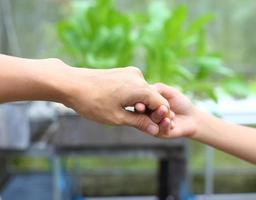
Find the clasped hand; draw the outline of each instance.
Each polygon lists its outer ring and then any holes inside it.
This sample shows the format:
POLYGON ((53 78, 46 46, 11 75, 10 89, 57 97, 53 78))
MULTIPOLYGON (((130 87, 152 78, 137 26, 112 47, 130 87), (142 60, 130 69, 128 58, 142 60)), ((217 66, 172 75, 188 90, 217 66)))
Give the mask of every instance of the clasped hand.
POLYGON ((193 106, 188 99, 175 89, 162 84, 149 85, 145 80, 140 70, 134 67, 127 67, 123 68, 119 68, 103 70, 72 68, 70 75, 77 78, 71 81, 72 89, 69 93, 69 97, 65 104, 66 105, 72 108, 81 115, 87 118, 101 123, 115 125, 125 125, 132 126, 146 133, 163 138, 173 138, 183 136, 193 133, 193 125, 192 118, 188 116, 193 113, 193 106), (124 109, 129 106, 133 106, 135 108, 135 112, 131 112, 124 109))

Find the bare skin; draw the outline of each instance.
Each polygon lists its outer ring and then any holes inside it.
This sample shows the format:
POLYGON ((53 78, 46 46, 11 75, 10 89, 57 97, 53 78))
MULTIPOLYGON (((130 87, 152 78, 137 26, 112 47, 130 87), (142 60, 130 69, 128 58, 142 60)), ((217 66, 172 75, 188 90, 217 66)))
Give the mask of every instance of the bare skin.
MULTIPOLYGON (((41 100, 59 102, 75 110, 82 116, 95 121, 106 124, 119 125, 125 125, 132 126, 147 133, 155 135, 160 133, 158 122, 164 120, 170 121, 170 115, 173 115, 170 110, 168 101, 164 98, 145 81, 141 72, 137 68, 133 67, 120 68, 105 70, 84 69, 71 67, 58 59, 46 59, 36 60, 12 57, 10 56, 0 55, 0 103, 28 100, 41 100), (149 115, 141 113, 137 113, 126 111, 124 107, 133 106, 140 101, 149 110, 157 112, 153 118, 149 115)), ((168 128, 164 130, 168 133, 168 128)), ((168 127, 171 127, 169 122, 168 127)))
MULTIPOLYGON (((163 84, 155 84, 154 86, 162 96, 166 98, 168 101, 172 110, 174 111, 176 115, 173 121, 173 128, 169 130, 168 134, 159 134, 158 137, 163 138, 173 138, 186 137, 212 146, 223 151, 255 164, 256 164, 256 129, 237 125, 226 122, 220 119, 203 112, 199 110, 192 104, 190 100, 177 90, 171 87, 167 86, 163 84)), ((141 113, 145 107, 138 103, 135 107, 139 108, 141 113)))
POLYGON ((72 108, 85 117, 106 124, 123 125, 127 125, 135 127, 143 131, 161 138, 170 138, 187 137, 215 147, 252 163, 256 164, 256 130, 252 128, 231 124, 203 112, 195 108, 188 98, 175 89, 162 84, 157 84, 153 86, 149 86, 145 81, 140 71, 133 67, 105 70, 77 69, 69 66, 57 59, 32 60, 0 55, 0 103, 27 100, 42 100, 60 102, 72 108), (125 110, 125 106, 132 106, 135 105, 137 113, 132 113, 125 110), (144 114, 145 110, 150 110, 149 114, 144 114), (171 107, 172 111, 168 108, 171 107))

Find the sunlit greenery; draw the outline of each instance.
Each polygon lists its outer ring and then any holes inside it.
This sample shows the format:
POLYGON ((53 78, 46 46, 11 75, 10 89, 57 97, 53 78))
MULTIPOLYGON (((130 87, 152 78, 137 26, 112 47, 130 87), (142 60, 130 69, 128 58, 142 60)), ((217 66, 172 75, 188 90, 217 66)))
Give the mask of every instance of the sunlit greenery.
POLYGON ((142 32, 142 42, 145 49, 145 77, 154 82, 161 81, 171 85, 177 86, 187 92, 195 94, 196 93, 201 95, 205 94, 209 97, 216 99, 214 87, 217 86, 216 78, 232 76, 232 71, 223 66, 222 61, 218 54, 209 50, 206 39, 206 32, 205 27, 214 17, 210 14, 202 15, 189 23, 187 13, 188 13, 186 5, 179 5, 170 11, 163 3, 156 2, 150 6, 149 12, 147 16, 147 21, 142 32))
POLYGON ((94 5, 86 8, 86 6, 82 12, 80 8, 76 9, 73 15, 63 22, 58 24, 58 33, 65 49, 69 56, 73 58, 74 63, 73 64, 80 67, 84 67, 84 66, 96 68, 108 68, 116 66, 123 66, 128 64, 132 59, 132 55, 134 47, 134 42, 131 37, 132 25, 129 16, 123 14, 117 10, 109 0, 97 0, 94 5))
POLYGON ((243 84, 233 71, 223 65, 221 57, 215 52, 210 49, 207 40, 207 34, 206 27, 215 17, 211 14, 205 14, 198 17, 192 21, 188 19, 188 10, 187 6, 181 4, 174 7, 168 7, 165 1, 151 1, 145 11, 137 12, 133 11, 127 12, 120 11, 112 0, 97 0, 95 1, 84 2, 78 6, 73 6, 73 13, 57 25, 57 31, 63 48, 62 49, 73 65, 78 67, 109 68, 133 65, 139 66, 143 71, 147 80, 151 82, 163 82, 178 87, 184 91, 195 96, 208 97, 217 100, 216 90, 220 88, 232 93, 238 94, 246 94, 244 88, 240 90, 234 90, 230 85, 230 81, 243 88, 243 84))

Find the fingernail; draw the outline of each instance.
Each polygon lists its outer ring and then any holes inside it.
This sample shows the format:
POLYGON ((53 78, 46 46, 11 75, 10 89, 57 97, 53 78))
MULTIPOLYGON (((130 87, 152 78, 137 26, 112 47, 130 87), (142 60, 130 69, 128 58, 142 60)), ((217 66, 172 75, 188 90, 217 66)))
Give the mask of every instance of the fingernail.
POLYGON ((168 118, 165 118, 165 127, 166 127, 170 126, 171 122, 172 121, 168 118))
POLYGON ((159 117, 160 116, 164 115, 164 113, 168 110, 166 106, 161 106, 158 112, 159 117))
POLYGON ((157 134, 159 130, 158 131, 158 127, 156 127, 156 126, 151 124, 151 126, 150 124, 147 128, 147 132, 151 134, 152 135, 156 135, 157 134))
POLYGON ((162 116, 164 112, 163 111, 161 108, 158 112, 158 115, 161 116, 162 116))

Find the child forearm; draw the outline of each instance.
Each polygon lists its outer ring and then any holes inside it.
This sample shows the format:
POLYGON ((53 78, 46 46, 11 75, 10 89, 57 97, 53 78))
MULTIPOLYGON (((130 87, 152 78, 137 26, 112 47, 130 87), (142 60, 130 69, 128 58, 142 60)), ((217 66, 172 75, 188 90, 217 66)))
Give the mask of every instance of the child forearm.
POLYGON ((202 112, 198 111, 195 118, 196 118, 197 128, 196 132, 192 136, 192 138, 206 144, 210 145, 233 155, 250 162, 256 164, 256 130, 252 128, 237 125, 222 121, 222 120, 202 112))

